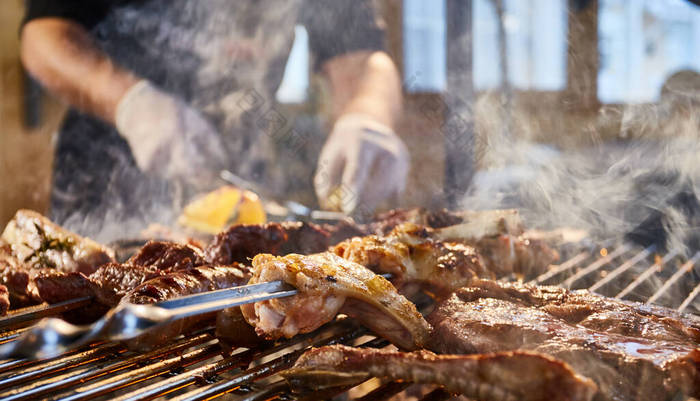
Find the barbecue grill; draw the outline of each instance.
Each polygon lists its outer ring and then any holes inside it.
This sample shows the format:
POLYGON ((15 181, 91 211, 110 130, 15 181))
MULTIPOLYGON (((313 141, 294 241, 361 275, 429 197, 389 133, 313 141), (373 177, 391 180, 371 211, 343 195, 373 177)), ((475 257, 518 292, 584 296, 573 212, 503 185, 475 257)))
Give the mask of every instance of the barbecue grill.
MULTIPOLYGON (((276 399, 320 400, 347 394, 348 387, 310 394, 292 394, 286 383, 276 374, 291 366, 308 347, 339 343, 364 347, 382 347, 389 344, 384 340, 372 337, 366 330, 341 317, 310 334, 298 336, 290 340, 253 349, 238 349, 224 355, 210 327, 173 341, 147 353, 130 352, 117 343, 98 343, 48 359, 36 361, 18 359, 0 361, 0 400, 56 399, 67 400, 107 399, 125 401, 160 399, 187 400, 208 400, 226 395, 227 399, 250 401, 276 399)), ((564 263, 553 266, 545 273, 529 282, 539 284, 551 284, 573 289, 586 288, 597 293, 615 298, 659 304, 687 313, 700 314, 700 251, 688 258, 677 251, 657 255, 654 245, 643 249, 631 244, 624 243, 613 246, 579 246, 562 250, 564 263)), ((86 305, 91 299, 83 298, 49 306, 38 306, 18 310, 0 320, 0 344, 13 341, 39 318, 56 315, 86 305)), ((387 399, 404 391, 411 384, 398 382, 380 383, 372 390, 356 399, 363 401, 387 399)), ((438 388, 423 397, 424 401, 445 400, 451 395, 438 388)))

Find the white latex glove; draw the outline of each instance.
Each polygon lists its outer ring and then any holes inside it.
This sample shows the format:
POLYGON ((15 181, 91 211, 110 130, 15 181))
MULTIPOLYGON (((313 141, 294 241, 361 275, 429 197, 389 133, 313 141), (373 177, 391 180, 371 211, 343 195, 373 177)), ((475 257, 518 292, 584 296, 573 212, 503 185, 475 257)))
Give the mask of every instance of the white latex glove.
POLYGON ((224 149, 220 136, 211 125, 197 112, 180 99, 160 90, 146 80, 142 80, 129 89, 119 102, 116 112, 116 128, 129 144, 137 164, 143 171, 168 179, 175 179, 202 184, 202 180, 209 180, 218 175, 226 161, 224 149))
POLYGON ((409 155, 405 144, 390 128, 373 120, 370 116, 359 114, 349 114, 338 119, 321 152, 314 183, 319 202, 323 208, 351 213, 357 208, 370 212, 381 202, 393 196, 398 196, 405 188, 409 167, 409 155))

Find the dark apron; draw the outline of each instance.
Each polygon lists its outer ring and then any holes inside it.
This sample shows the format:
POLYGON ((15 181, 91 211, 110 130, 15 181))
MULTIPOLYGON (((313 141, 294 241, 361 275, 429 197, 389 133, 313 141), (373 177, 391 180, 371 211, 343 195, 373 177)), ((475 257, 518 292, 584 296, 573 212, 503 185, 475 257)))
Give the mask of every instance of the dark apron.
MULTIPOLYGON (((230 159, 230 168, 246 178, 272 188, 286 180, 272 170, 280 170, 281 159, 274 152, 282 146, 289 150, 308 140, 302 133, 288 135, 290 123, 274 105, 273 96, 283 75, 285 63, 293 38, 293 32, 300 1, 278 0, 147 0, 116 7, 91 32, 100 47, 118 64, 153 82, 162 89, 183 98, 212 122, 223 136, 230 159)), ((51 218, 70 229, 100 240, 107 240, 134 235, 150 222, 172 224, 183 200, 176 185, 143 174, 136 166, 128 144, 114 128, 90 116, 70 110, 60 130, 55 160, 51 207, 51 218)))

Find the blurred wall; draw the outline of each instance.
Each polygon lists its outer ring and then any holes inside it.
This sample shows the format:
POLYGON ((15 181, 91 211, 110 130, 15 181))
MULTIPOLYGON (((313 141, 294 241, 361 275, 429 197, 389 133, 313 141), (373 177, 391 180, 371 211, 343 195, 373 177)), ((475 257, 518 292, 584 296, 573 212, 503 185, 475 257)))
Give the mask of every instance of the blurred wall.
POLYGON ((37 128, 28 128, 24 122, 25 111, 24 100, 26 82, 19 58, 19 28, 23 12, 23 0, 2 0, 0 4, 0 67, 0 228, 4 226, 18 208, 28 208, 43 212, 47 211, 53 150, 52 135, 56 128, 64 111, 62 106, 44 96, 39 97, 40 103, 37 128))

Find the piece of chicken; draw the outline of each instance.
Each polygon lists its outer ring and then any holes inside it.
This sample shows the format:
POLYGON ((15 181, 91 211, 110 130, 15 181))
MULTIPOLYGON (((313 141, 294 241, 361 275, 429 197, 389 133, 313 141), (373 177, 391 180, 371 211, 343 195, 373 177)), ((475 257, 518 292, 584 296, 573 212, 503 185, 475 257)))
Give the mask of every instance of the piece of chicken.
POLYGON ((255 327, 258 334, 269 339, 289 338, 299 333, 307 333, 334 319, 339 312, 355 318, 378 335, 382 336, 401 348, 410 350, 420 348, 428 338, 430 327, 417 310, 414 304, 398 293, 395 287, 383 277, 356 263, 351 262, 328 252, 305 256, 294 253, 280 258, 264 253, 253 258, 253 275, 249 284, 281 280, 297 288, 299 294, 291 297, 275 299, 242 306, 241 310, 246 320, 255 327))
POLYGON ((474 247, 460 243, 433 240, 434 233, 431 229, 409 223, 398 225, 388 236, 374 236, 356 237, 341 243, 331 248, 332 252, 346 259, 364 266, 375 272, 392 274, 391 280, 402 293, 410 295, 415 287, 419 287, 442 299, 457 288, 467 285, 476 277, 491 277, 490 272, 485 269, 474 247))

